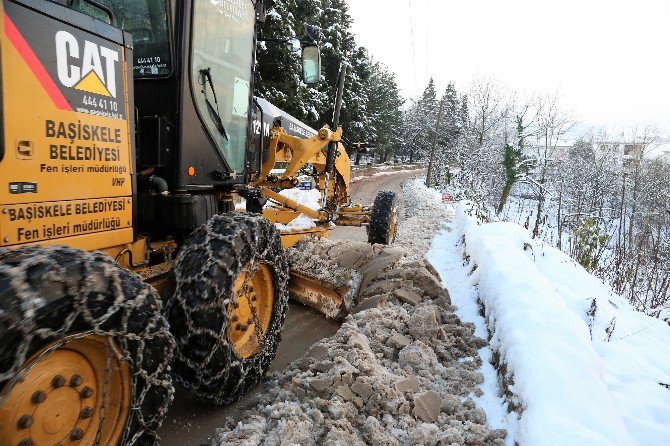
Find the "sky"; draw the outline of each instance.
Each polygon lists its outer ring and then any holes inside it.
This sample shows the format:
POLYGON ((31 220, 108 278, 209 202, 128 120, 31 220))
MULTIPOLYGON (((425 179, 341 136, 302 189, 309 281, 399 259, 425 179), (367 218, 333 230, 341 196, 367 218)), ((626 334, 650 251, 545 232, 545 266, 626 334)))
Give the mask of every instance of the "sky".
POLYGON ((488 77, 513 90, 522 93, 559 93, 565 106, 581 123, 594 126, 625 127, 654 124, 670 135, 670 0, 565 0, 559 1, 533 0, 469 0, 465 1, 415 0, 348 0, 358 44, 369 49, 371 55, 394 71, 404 96, 408 98, 421 93, 432 76, 441 92, 449 82, 455 82, 459 91, 466 90, 474 77, 488 77))

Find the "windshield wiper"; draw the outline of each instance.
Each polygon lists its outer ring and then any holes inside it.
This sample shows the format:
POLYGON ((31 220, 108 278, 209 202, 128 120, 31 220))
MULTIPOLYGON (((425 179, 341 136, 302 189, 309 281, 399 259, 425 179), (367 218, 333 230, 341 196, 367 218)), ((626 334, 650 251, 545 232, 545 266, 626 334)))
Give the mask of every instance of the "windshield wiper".
POLYGON ((216 93, 212 78, 211 72, 211 68, 207 68, 205 69, 201 69, 200 72, 203 77, 203 87, 206 88, 204 82, 209 83, 211 91, 213 95, 215 107, 213 106, 206 93, 205 90, 202 91, 205 96, 205 101, 211 116, 214 118, 215 125, 220 133, 226 141, 230 141, 219 112, 218 107, 218 102, 216 93))

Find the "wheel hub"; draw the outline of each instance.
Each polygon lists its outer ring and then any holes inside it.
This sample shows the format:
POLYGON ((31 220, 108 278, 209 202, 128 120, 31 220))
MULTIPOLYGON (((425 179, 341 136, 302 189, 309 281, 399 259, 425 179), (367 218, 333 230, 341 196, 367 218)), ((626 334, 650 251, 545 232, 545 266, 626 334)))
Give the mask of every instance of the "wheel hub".
POLYGON ((86 336, 50 351, 56 346, 49 346, 29 360, 20 374, 21 378, 10 388, 5 389, 2 394, 3 401, 0 407, 0 437, 6 445, 66 446, 71 445, 93 445, 99 436, 100 444, 116 444, 120 438, 127 418, 130 401, 130 375, 128 366, 110 355, 107 339, 96 336, 86 336))
POLYGON ((235 354, 244 359, 248 358, 259 351, 270 325, 274 303, 274 292, 272 284, 272 276, 268 267, 262 264, 253 264, 244 268, 244 272, 237 277, 233 291, 237 299, 228 309, 231 316, 228 332, 235 354))

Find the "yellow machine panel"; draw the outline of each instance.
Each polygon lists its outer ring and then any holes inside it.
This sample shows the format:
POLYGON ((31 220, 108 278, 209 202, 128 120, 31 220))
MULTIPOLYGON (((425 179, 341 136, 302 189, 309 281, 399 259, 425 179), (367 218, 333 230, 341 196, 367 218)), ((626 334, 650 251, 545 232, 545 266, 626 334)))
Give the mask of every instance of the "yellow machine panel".
POLYGON ((130 132, 126 56, 127 49, 121 44, 55 20, 12 1, 5 0, 0 18, 4 144, 0 153, 0 246, 34 243, 49 244, 57 243, 88 249, 100 249, 133 241, 133 222, 132 145, 130 132))

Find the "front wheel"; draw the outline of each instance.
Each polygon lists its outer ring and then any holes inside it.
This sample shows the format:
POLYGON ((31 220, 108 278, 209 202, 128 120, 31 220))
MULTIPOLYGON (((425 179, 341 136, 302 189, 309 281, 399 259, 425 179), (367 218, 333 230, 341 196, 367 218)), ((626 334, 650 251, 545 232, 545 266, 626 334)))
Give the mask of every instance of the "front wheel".
POLYGON ((397 228, 398 216, 398 198, 396 193, 391 191, 380 191, 375 200, 372 210, 370 223, 368 227, 368 243, 374 244, 390 245, 395 240, 397 228))
POLYGON ((227 404, 239 399, 262 379, 275 356, 280 339, 288 301, 288 265, 278 232, 272 224, 261 216, 231 213, 216 216, 195 231, 180 251, 175 264, 176 290, 167 307, 170 324, 177 341, 176 378, 181 385, 198 399, 217 405, 227 404))
POLYGON ((133 274, 121 268, 104 254, 90 253, 63 247, 27 247, 14 250, 0 250, 0 443, 10 445, 156 445, 158 441, 156 434, 173 396, 170 366, 174 343, 162 314, 156 291, 133 274))

